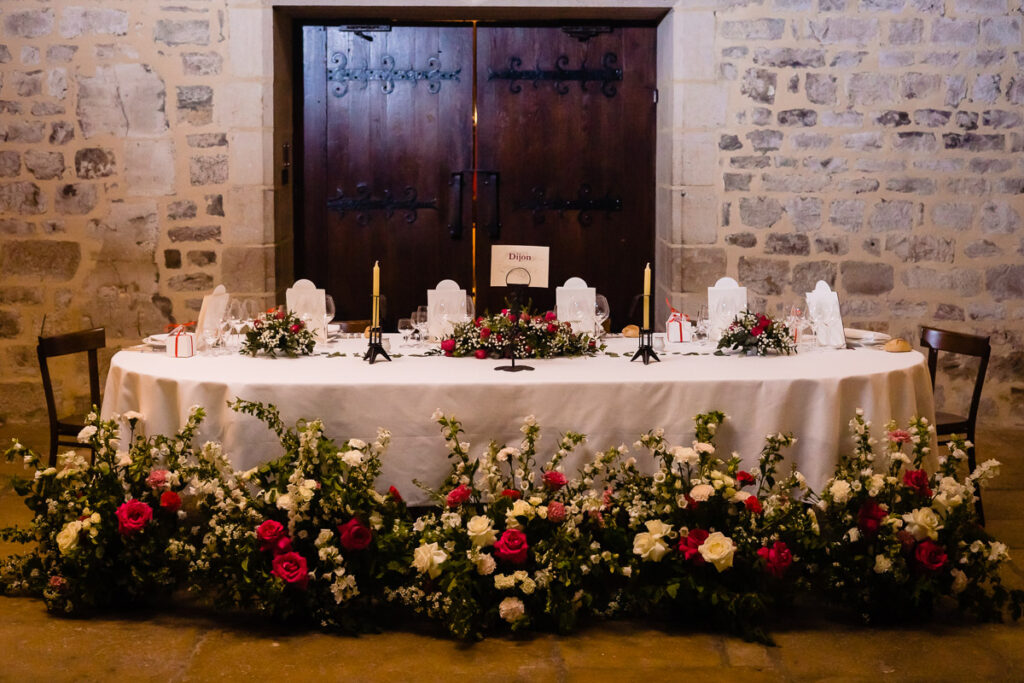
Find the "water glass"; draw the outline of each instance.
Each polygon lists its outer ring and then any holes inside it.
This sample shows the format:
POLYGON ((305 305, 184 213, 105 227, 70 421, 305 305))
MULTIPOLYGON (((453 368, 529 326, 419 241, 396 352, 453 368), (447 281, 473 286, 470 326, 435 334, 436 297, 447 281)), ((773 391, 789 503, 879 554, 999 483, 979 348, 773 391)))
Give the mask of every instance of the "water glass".
POLYGON ((412 318, 399 318, 397 322, 397 330, 401 335, 403 346, 408 346, 410 337, 414 329, 413 321, 412 318))

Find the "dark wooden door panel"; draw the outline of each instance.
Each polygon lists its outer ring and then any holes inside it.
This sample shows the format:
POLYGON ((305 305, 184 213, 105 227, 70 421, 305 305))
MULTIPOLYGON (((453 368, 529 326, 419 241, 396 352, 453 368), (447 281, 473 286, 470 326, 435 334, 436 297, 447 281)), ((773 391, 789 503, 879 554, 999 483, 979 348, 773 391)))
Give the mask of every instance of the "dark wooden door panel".
MULTIPOLYGON (((481 27, 478 32, 478 136, 480 168, 500 170, 501 232, 497 238, 478 232, 478 283, 487 284, 492 243, 546 245, 551 247, 550 289, 530 291, 537 307, 553 306, 554 288, 571 276, 579 276, 608 296, 615 325, 623 324, 633 296, 641 289, 643 264, 653 260, 655 88, 655 29, 620 27, 582 43, 558 28, 516 27, 481 27)), ((499 308, 507 291, 480 286, 478 308, 499 308)), ((490 202, 488 193, 481 193, 481 202, 490 202)))
POLYGON ((388 301, 383 323, 388 329, 425 300, 425 290, 443 278, 451 278, 468 287, 471 281, 471 238, 452 239, 447 228, 452 210, 449 188, 451 173, 471 167, 472 121, 472 29, 468 27, 433 26, 429 27, 393 27, 390 32, 371 33, 372 41, 334 27, 307 27, 304 33, 305 79, 304 108, 304 246, 299 271, 335 296, 339 319, 369 318, 371 272, 374 261, 381 261, 381 288, 388 301))

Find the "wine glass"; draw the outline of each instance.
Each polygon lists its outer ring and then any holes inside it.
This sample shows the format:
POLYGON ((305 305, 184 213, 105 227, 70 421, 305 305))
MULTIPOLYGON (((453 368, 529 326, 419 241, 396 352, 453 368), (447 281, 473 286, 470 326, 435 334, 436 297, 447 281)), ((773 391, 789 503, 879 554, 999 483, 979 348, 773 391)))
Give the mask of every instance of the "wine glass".
POLYGON ((428 308, 425 304, 417 307, 416 311, 412 315, 412 319, 415 331, 418 333, 418 339, 421 344, 425 342, 428 329, 428 308))
POLYGON ((442 301, 438 303, 437 308, 438 315, 441 321, 440 330, 440 334, 449 334, 452 328, 451 318, 451 314, 448 308, 447 302, 442 301))
POLYGON ((324 319, 325 329, 327 328, 336 315, 336 310, 335 303, 332 296, 326 293, 325 298, 325 312, 324 319))
POLYGON ((217 348, 220 341, 221 334, 220 325, 212 321, 208 321, 200 332, 208 355, 217 355, 219 352, 217 348))
POLYGON ((472 296, 467 294, 466 299, 466 311, 468 320, 473 320, 475 317, 475 304, 474 300, 472 296))
POLYGON ((414 330, 414 326, 412 318, 399 318, 397 321, 397 329, 401 336, 403 346, 408 346, 410 336, 414 330))
POLYGON ((608 301, 605 296, 598 294, 595 298, 595 312, 594 316, 595 330, 595 337, 600 339, 604 331, 604 322, 610 317, 610 309, 608 301))
POLYGON ((695 340, 702 343, 708 340, 710 330, 709 329, 708 308, 706 304, 700 304, 696 315, 695 336, 695 340))

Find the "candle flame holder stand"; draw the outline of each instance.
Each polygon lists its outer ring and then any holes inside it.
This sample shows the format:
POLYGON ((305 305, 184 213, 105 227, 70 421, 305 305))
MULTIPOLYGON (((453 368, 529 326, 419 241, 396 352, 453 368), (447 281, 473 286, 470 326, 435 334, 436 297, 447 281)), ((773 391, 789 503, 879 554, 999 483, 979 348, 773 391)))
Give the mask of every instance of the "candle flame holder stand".
POLYGON ((379 325, 380 295, 373 296, 374 325, 370 330, 368 347, 362 359, 372 364, 380 357, 390 362, 392 360, 384 348, 382 341, 382 330, 379 325))
POLYGON ((509 354, 511 365, 503 365, 495 367, 496 371, 514 372, 529 371, 534 370, 534 367, 526 365, 516 365, 516 355, 515 348, 520 336, 520 330, 518 317, 522 312, 524 308, 524 304, 526 285, 512 285, 508 283, 508 277, 506 274, 506 284, 510 290, 510 295, 508 299, 510 312, 517 316, 517 320, 513 327, 510 336, 510 347, 509 354))
MULTIPOLYGON (((646 327, 640 331, 639 338, 639 346, 637 351, 631 359, 631 362, 641 359, 645 365, 649 364, 652 360, 655 362, 661 362, 653 348, 653 331, 646 327)), ((646 312, 649 304, 649 295, 644 295, 644 309, 646 312)))

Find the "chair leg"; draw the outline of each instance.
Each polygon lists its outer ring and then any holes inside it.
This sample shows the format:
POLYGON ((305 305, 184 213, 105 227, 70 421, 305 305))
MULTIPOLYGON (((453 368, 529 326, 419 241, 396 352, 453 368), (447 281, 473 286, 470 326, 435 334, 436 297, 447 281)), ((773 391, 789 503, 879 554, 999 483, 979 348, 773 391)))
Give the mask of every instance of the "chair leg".
POLYGON ((51 435, 50 442, 49 465, 51 467, 55 467, 57 462, 57 456, 59 436, 55 430, 51 430, 51 435))
MULTIPOLYGON (((976 504, 976 508, 979 524, 985 527, 985 520, 982 499, 982 491, 980 485, 976 485, 976 493, 977 499, 976 504)), ((970 440, 972 444, 967 450, 967 455, 969 472, 974 473, 976 466, 976 457, 973 437, 970 440)))

